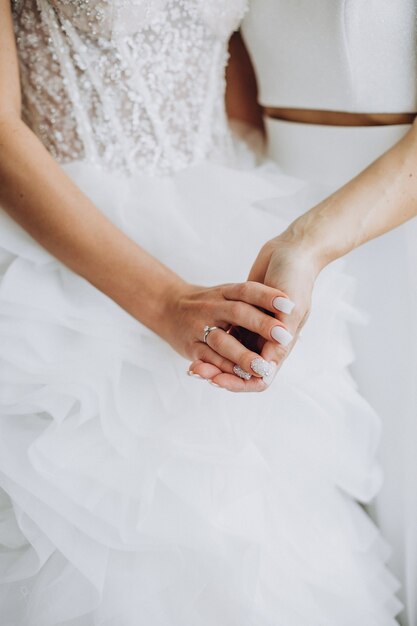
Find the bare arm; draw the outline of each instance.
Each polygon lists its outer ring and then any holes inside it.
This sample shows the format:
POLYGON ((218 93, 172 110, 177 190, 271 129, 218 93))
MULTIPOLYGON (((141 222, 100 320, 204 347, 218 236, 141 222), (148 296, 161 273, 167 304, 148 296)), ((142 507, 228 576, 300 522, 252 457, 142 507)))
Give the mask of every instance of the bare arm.
POLYGON ((153 329, 160 328, 160 316, 163 310, 163 299, 173 288, 181 283, 180 278, 140 248, 106 218, 66 175, 33 133, 20 119, 20 91, 17 56, 9 6, 9 2, 1 2, 0 10, 0 204, 5 210, 44 247, 73 270, 85 278, 146 325, 153 329))
POLYGON ((416 121, 404 138, 351 181, 328 198, 296 220, 280 238, 297 244, 316 259, 320 268, 335 259, 344 255, 358 246, 395 228, 413 217, 417 216, 417 128, 416 121))
MULTIPOLYGON (((263 246, 250 271, 249 280, 261 282, 272 287, 282 289, 296 305, 293 313, 277 312, 276 317, 285 323, 292 339, 288 345, 277 345, 269 341, 264 344, 261 355, 264 359, 277 363, 277 371, 289 354, 309 314, 315 281, 321 270, 329 263, 370 240, 391 230, 417 215, 417 127, 415 123, 408 134, 396 145, 345 186, 293 222, 285 231, 269 241, 263 246)), ((194 370, 201 375, 209 377, 221 386, 231 388, 235 385, 248 390, 247 381, 230 381, 221 368, 213 369, 205 363, 198 363, 194 370)))
POLYGON ((220 331, 210 333, 208 344, 202 343, 204 325, 226 327, 230 324, 244 326, 269 338, 275 321, 259 309, 274 310, 273 301, 281 292, 259 284, 236 284, 205 287, 190 285, 140 247, 107 219, 67 176, 20 117, 20 88, 17 56, 9 2, 0 2, 0 206, 49 252, 116 302, 129 313, 164 339, 182 355, 191 358, 205 358, 232 370, 234 362, 247 369, 257 355, 244 347, 233 336, 220 331))
MULTIPOLYGON (((295 240, 320 257, 320 263, 324 264, 343 255, 369 240, 391 230, 417 214, 417 122, 415 122, 409 133, 395 146, 352 181, 298 219, 290 227, 287 233, 289 239, 295 240)), ((257 91, 256 78, 249 54, 239 33, 234 33, 229 44, 230 59, 227 71, 226 105, 229 117, 262 128, 262 108, 257 102, 257 91)))
MULTIPOLYGON (((417 215, 417 120, 405 137, 355 178, 329 197, 294 221, 286 230, 269 241, 262 247, 249 273, 249 280, 261 282, 269 286, 281 288, 297 304, 291 315, 281 311, 274 315, 283 322, 293 338, 287 346, 275 345, 269 341, 265 343, 261 354, 263 358, 281 365, 291 350, 310 312, 312 293, 317 276, 327 264, 369 241, 397 227, 417 215)), ((232 384, 225 377, 220 367, 215 371, 204 363, 199 363, 195 371, 203 376, 209 376, 219 385, 232 388, 232 384)), ((229 96, 229 107, 235 117, 243 118, 231 92, 229 96)), ((246 382, 233 381, 236 385, 248 387, 246 382)))

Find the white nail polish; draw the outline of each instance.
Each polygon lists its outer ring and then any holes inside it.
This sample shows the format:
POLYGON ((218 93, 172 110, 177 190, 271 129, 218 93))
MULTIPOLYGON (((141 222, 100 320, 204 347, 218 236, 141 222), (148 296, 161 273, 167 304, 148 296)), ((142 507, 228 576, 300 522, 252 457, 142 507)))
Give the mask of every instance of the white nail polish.
POLYGON ((271 363, 260 357, 256 357, 258 358, 254 358, 251 362, 251 369, 256 373, 263 377, 268 376, 270 372, 273 368, 271 363))
POLYGON ((274 362, 270 362, 269 365, 270 365, 270 369, 269 373, 270 374, 264 375, 262 379, 265 385, 269 386, 273 381, 276 375, 277 371, 277 364, 274 362))
POLYGON ((292 341, 293 337, 286 329, 278 325, 277 325, 272 328, 271 333, 272 337, 283 346, 286 346, 292 341))
POLYGON ((242 369, 239 365, 234 365, 233 370, 234 373, 239 377, 245 380, 249 380, 251 378, 251 374, 242 369))
POLYGON ((213 381, 209 379, 208 381, 211 385, 216 387, 220 387, 220 385, 219 385, 213 381))
POLYGON ((276 297, 273 301, 273 306, 279 311, 284 313, 289 314, 291 313, 295 306, 295 303, 288 298, 284 297, 276 297))
POLYGON ((188 375, 194 378, 204 379, 203 378, 203 377, 198 374, 193 372, 194 371, 188 371, 188 375))

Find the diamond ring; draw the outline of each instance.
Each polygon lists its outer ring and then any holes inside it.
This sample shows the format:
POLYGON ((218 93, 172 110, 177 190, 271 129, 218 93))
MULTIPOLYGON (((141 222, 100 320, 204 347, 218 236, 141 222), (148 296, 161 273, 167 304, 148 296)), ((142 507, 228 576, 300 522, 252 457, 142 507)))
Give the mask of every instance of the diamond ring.
POLYGON ((211 326, 206 325, 204 328, 203 342, 207 344, 207 338, 210 332, 217 329, 222 330, 224 330, 219 327, 215 326, 211 326))

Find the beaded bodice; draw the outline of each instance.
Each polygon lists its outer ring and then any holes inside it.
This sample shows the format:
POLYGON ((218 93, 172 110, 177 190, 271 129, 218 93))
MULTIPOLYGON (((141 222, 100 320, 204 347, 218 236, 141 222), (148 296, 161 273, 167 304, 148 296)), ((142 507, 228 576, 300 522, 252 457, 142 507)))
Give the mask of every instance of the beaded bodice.
POLYGON ((229 136, 224 109, 224 70, 227 59, 227 39, 240 22, 246 7, 246 0, 105 0, 12 0, 17 45, 20 63, 24 119, 52 154, 62 163, 83 158, 116 169, 161 173, 175 171, 207 157, 219 157, 228 150, 229 136))

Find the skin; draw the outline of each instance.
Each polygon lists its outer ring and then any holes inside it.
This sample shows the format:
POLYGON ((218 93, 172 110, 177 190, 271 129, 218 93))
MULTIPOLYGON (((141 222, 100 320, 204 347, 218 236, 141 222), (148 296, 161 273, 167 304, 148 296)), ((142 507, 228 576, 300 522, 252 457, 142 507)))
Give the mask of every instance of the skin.
MULTIPOLYGON (((297 305, 290 315, 275 314, 295 337, 286 349, 269 341, 264 343, 261 354, 266 360, 276 362, 279 368, 295 344, 301 329, 309 315, 313 290, 316 278, 326 265, 372 239, 384 234, 417 215, 417 125, 415 121, 404 138, 352 180, 329 197, 297 219, 282 233, 265 243, 249 272, 249 279, 262 282, 267 285, 282 288, 297 305)), ((238 37, 231 45, 231 59, 233 79, 227 97, 229 116, 240 115, 242 120, 255 119, 253 112, 257 103, 249 102, 255 95, 243 87, 247 82, 245 75, 254 71, 248 65, 248 54, 241 54, 243 43, 238 37), (248 105, 243 102, 235 103, 235 93, 240 98, 244 95, 249 101, 248 105), (236 89, 240 71, 243 75, 242 84, 236 89)), ((250 391, 256 389, 252 383, 232 377, 210 363, 200 360, 191 364, 190 369, 205 378, 209 378, 217 384, 233 391, 250 391)), ((404 120, 408 114, 399 114, 395 118, 404 120)), ((297 112, 293 112, 292 119, 296 119, 297 112)), ((358 120, 363 123, 364 119, 361 115, 358 120)), ((380 124, 384 116, 379 116, 380 124)))
POLYGON ((179 353, 190 360, 199 359, 209 361, 224 372, 231 372, 235 362, 247 370, 256 354, 244 346, 237 339, 222 330, 211 331, 206 345, 202 341, 205 324, 227 329, 232 325, 240 325, 271 341, 271 328, 283 323, 259 309, 274 312, 272 302, 275 297, 284 295, 281 290, 256 282, 249 282, 205 287, 188 283, 140 247, 107 219, 67 176, 21 118, 21 93, 16 49, 9 2, 0 2, 0 206, 38 242, 62 262, 112 299, 130 314, 165 340, 179 353))
POLYGON ((372 113, 352 113, 340 111, 293 109, 269 107, 263 107, 264 114, 273 118, 303 123, 338 126, 373 126, 386 125, 409 124, 413 122, 415 117, 415 113, 396 113, 392 114, 372 113))

